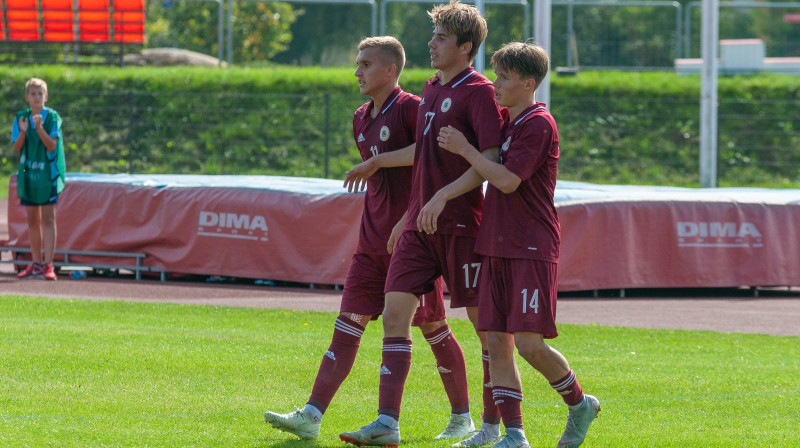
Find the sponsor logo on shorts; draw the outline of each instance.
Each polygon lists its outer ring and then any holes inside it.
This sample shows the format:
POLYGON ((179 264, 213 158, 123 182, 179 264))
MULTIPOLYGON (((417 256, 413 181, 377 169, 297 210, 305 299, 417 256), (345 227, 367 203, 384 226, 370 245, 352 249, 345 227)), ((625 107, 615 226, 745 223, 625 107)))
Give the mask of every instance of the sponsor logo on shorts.
POLYGON ((334 361, 336 360, 335 354, 332 351, 328 350, 326 352, 324 356, 334 361))
POLYGON ((384 365, 382 365, 380 371, 380 375, 391 375, 391 371, 384 365))
POLYGON ((754 248, 763 247, 763 236, 756 226, 750 222, 677 222, 678 247, 707 247, 754 248))
POLYGON ((449 373, 452 373, 452 371, 442 366, 437 366, 437 369, 439 373, 443 373, 445 374, 449 373))
POLYGON ((201 211, 198 220, 198 235, 204 236, 251 240, 256 241, 268 241, 268 228, 266 220, 263 216, 223 212, 201 211))

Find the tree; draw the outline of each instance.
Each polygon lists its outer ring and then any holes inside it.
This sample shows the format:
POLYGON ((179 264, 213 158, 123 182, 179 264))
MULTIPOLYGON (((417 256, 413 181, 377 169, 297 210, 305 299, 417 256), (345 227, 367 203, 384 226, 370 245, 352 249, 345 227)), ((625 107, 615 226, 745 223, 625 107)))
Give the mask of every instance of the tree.
MULTIPOLYGON (((218 32, 219 14, 218 3, 195 1, 165 1, 163 2, 147 2, 147 48, 176 47, 213 55, 218 53, 218 32)), ((281 2, 238 1, 234 3, 232 32, 233 62, 266 61, 287 48, 292 39, 290 27, 296 20, 296 15, 290 4, 281 2)), ((223 22, 227 21, 226 11, 223 11, 223 22)), ((227 39, 227 28, 223 25, 226 32, 225 39, 227 39)))

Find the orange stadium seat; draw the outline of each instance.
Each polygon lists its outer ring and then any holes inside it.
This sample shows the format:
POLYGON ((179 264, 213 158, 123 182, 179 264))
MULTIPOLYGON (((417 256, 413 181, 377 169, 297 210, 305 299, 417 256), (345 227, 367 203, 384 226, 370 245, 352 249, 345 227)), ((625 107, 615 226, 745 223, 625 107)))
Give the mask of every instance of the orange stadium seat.
POLYGON ((110 39, 110 30, 109 21, 110 17, 108 0, 79 0, 78 6, 79 26, 79 40, 85 42, 108 42, 110 39))
POLYGON ((45 41, 62 42, 75 40, 73 2, 72 0, 42 0, 44 39, 45 41))
POLYGON ((8 27, 8 39, 13 40, 36 41, 40 40, 40 32, 38 23, 37 0, 6 0, 5 4, 8 27))
POLYGON ((145 17, 144 0, 113 0, 114 14, 114 40, 123 42, 140 43, 144 42, 145 17))

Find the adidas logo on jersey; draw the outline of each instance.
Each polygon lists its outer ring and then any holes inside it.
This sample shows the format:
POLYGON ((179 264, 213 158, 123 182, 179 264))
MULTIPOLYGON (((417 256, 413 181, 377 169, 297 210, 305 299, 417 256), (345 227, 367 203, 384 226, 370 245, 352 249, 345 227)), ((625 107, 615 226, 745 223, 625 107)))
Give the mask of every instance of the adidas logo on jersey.
POLYGON ((437 366, 437 371, 438 369, 439 373, 452 373, 452 371, 442 366, 437 366))
POLYGON ((421 106, 425 104, 425 100, 426 99, 422 98, 420 104, 419 102, 419 106, 421 106))
POLYGON ((365 141, 365 138, 361 132, 358 137, 357 142, 361 142, 365 141))
POLYGON ((336 361, 336 359, 335 354, 331 351, 326 351, 325 355, 324 356, 334 361, 336 361))
POLYGON ((380 371, 380 375, 391 375, 391 371, 384 365, 382 365, 380 371))

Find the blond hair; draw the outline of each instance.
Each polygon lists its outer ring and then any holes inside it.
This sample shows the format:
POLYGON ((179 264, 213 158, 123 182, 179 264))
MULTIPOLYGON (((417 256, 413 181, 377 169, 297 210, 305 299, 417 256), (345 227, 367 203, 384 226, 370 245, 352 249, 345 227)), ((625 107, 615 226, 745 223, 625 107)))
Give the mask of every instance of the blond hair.
POLYGON ((379 58, 384 65, 395 64, 398 78, 404 67, 406 61, 404 49, 399 40, 391 36, 374 36, 363 39, 359 44, 359 51, 369 48, 377 48, 379 51, 379 58))
POLYGON ((531 42, 512 42, 506 44, 492 54, 491 65, 496 69, 515 72, 523 79, 528 79, 533 78, 535 81, 535 88, 538 88, 540 84, 548 72, 549 62, 549 58, 545 49, 531 42))
POLYGON ((434 27, 439 26, 446 30, 449 33, 456 36, 456 42, 459 46, 467 42, 472 42, 472 47, 469 54, 470 63, 474 60, 480 46, 485 39, 488 33, 487 25, 485 19, 480 15, 480 11, 474 6, 460 3, 458 0, 451 0, 449 4, 444 4, 436 5, 428 14, 433 21, 434 27))
POLYGON ((39 87, 43 89, 43 93, 46 95, 48 91, 47 83, 43 80, 39 78, 31 78, 26 82, 25 86, 26 90, 26 94, 28 93, 31 87, 39 87))

